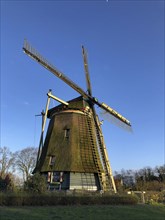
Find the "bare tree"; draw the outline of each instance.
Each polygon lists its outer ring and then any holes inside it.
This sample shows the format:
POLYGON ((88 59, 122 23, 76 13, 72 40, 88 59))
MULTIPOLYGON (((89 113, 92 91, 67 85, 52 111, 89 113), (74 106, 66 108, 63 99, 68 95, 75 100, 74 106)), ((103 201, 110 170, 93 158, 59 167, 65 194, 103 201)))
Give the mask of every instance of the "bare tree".
POLYGON ((155 171, 159 178, 159 182, 160 181, 165 183, 165 165, 161 165, 163 166, 157 166, 155 167, 155 171))
POLYGON ((28 178, 31 174, 34 168, 36 163, 37 153, 37 148, 31 147, 27 147, 20 151, 18 151, 14 154, 15 156, 15 165, 20 172, 21 170, 21 172, 23 176, 23 180, 26 181, 27 181, 28 178))
POLYGON ((10 151, 8 147, 4 146, 5 147, 0 147, 0 177, 5 178, 6 174, 7 174, 11 171, 12 171, 14 163, 14 156, 12 152, 10 151))

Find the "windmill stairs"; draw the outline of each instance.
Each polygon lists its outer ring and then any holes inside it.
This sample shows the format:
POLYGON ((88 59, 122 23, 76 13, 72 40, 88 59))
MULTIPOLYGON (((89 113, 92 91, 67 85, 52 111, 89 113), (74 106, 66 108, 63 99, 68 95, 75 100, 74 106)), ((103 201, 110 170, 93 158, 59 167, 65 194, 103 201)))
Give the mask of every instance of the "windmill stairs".
POLYGON ((85 120, 80 117, 79 118, 78 123, 79 121, 79 126, 80 144, 83 143, 83 146, 80 147, 80 154, 82 161, 84 169, 85 171, 85 169, 89 170, 91 165, 90 164, 89 158, 88 154, 89 154, 91 147, 92 149, 92 156, 91 160, 95 160, 94 161, 96 167, 100 185, 100 189, 104 191, 112 191, 116 192, 116 188, 114 182, 111 169, 108 158, 106 148, 104 144, 103 136, 101 134, 99 130, 95 125, 94 127, 94 119, 92 115, 92 111, 88 110, 84 111, 85 115, 85 120), (101 157, 101 166, 99 162, 101 157), (95 132, 95 135, 93 135, 93 132, 95 132), (97 143, 96 144, 96 139, 97 139, 97 143), (88 158, 88 161, 85 159, 88 158), (97 138, 93 138, 96 136, 97 138), (90 146, 89 144, 90 141, 90 146))

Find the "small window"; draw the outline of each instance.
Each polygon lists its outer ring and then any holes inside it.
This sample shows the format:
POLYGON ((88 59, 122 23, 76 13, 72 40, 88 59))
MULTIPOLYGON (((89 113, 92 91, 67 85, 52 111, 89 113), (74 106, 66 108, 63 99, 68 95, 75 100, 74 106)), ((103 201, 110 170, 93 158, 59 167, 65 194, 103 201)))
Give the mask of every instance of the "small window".
POLYGON ((52 166, 55 164, 55 156, 50 156, 50 158, 49 165, 52 166))
POLYGON ((64 130, 65 134, 65 138, 69 138, 70 133, 70 129, 66 129, 64 130))

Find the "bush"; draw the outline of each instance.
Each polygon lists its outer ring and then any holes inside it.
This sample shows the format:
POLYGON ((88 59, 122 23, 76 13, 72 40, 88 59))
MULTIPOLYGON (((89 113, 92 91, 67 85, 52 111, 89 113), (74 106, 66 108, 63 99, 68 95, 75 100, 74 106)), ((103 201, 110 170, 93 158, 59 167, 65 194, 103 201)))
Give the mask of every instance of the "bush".
POLYGON ((2 192, 13 191, 14 189, 14 183, 12 177, 13 176, 9 173, 10 174, 6 174, 3 178, 0 176, 0 191, 2 192))
POLYGON ((39 174, 40 173, 35 173, 34 175, 29 177, 27 181, 25 182, 24 187, 25 191, 36 193, 45 193, 47 189, 47 187, 46 180, 44 176, 39 174))
POLYGON ((157 192, 159 191, 147 191, 145 195, 146 204, 147 203, 152 204, 156 202, 157 204, 157 202, 160 203, 165 203, 165 191, 157 192))
POLYGON ((54 194, 55 193, 40 194, 14 193, 12 194, 1 194, 0 199, 0 205, 11 206, 42 206, 49 205, 47 206, 58 205, 132 205, 137 204, 138 200, 136 196, 129 195, 123 196, 116 195, 114 196, 106 196, 108 195, 98 196, 70 196, 72 195, 66 196, 62 195, 62 196, 54 194))

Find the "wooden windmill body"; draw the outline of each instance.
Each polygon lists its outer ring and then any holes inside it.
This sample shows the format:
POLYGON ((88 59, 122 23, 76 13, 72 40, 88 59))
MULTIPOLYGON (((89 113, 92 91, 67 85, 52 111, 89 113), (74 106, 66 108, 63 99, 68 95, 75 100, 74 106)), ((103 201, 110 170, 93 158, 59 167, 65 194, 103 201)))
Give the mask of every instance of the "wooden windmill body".
MULTIPOLYGON (((55 189, 68 189, 72 190, 76 189, 81 190, 103 190, 105 191, 110 190, 116 192, 116 189, 103 137, 99 120, 94 108, 94 104, 96 104, 110 115, 117 119, 126 126, 131 127, 130 122, 106 104, 100 102, 92 96, 86 53, 82 46, 87 85, 87 93, 71 80, 49 63, 40 55, 26 42, 25 43, 23 49, 25 53, 37 61, 47 69, 78 92, 81 96, 67 102, 61 101, 61 104, 53 108, 48 110, 48 103, 45 111, 44 120, 45 123, 46 117, 50 119, 46 137, 42 147, 43 138, 44 122, 43 126, 36 166, 33 173, 38 172, 46 176, 49 187, 55 189)), ((48 93, 48 100, 52 97, 51 93, 48 93)))

